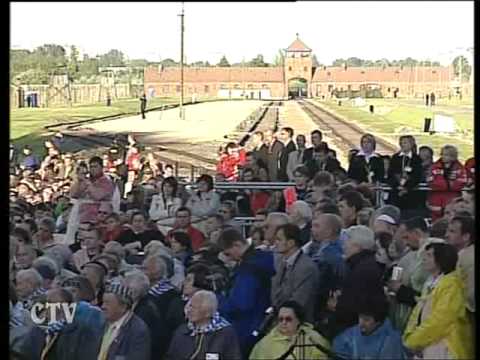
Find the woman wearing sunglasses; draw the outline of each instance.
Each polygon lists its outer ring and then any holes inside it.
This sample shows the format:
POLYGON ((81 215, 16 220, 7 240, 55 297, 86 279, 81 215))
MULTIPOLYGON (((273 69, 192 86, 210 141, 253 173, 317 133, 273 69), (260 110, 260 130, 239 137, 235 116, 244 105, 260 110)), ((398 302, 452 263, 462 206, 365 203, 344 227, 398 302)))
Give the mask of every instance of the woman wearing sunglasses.
POLYGON ((278 359, 282 358, 303 360, 308 359, 328 359, 327 355, 318 348, 321 347, 329 349, 330 347, 326 339, 313 329, 312 325, 304 321, 304 312, 301 306, 294 301, 287 301, 280 306, 277 316, 277 325, 263 338, 256 344, 251 353, 249 358, 250 360, 265 359, 278 359), (287 355, 288 351, 291 354, 287 355))

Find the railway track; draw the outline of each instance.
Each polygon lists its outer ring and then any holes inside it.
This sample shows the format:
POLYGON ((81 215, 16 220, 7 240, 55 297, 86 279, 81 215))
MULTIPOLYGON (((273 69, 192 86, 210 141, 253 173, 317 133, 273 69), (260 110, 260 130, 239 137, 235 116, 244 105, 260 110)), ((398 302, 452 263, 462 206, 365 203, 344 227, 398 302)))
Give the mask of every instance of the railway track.
MULTIPOLYGON (((120 138, 116 135, 95 133, 93 129, 86 128, 85 126, 97 122, 115 120, 124 117, 125 115, 90 119, 60 124, 56 124, 45 127, 51 131, 61 131, 65 137, 72 141, 76 146, 85 149, 96 148, 106 152, 115 138, 122 145, 126 145, 126 139, 120 138)), ((212 175, 216 173, 217 160, 200 154, 194 150, 188 151, 168 146, 163 146, 161 144, 146 144, 147 147, 162 161, 175 165, 180 169, 187 170, 180 174, 186 176, 188 172, 192 178, 200 172, 212 175)), ((259 109, 258 117, 253 123, 249 122, 246 130, 243 131, 243 136, 239 136, 237 131, 235 137, 239 140, 244 142, 248 141, 251 133, 260 126, 261 128, 278 126, 278 110, 274 107, 282 104, 280 102, 272 102, 259 109)))
MULTIPOLYGON (((338 146, 348 152, 350 150, 359 147, 361 138, 366 132, 358 126, 342 119, 336 116, 314 104, 303 100, 299 100, 297 101, 300 106, 312 119, 316 123, 320 125, 321 129, 332 133, 338 140, 338 146)), ((390 155, 394 153, 399 149, 396 146, 381 138, 376 137, 376 151, 383 155, 390 155)))

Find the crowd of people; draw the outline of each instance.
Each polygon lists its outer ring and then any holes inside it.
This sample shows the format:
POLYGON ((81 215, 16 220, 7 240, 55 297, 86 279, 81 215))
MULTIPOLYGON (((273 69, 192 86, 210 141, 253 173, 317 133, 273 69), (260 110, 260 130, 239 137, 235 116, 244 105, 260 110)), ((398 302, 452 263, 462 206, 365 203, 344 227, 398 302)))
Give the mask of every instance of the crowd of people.
POLYGON ((86 159, 65 151, 61 133, 45 142, 45 155, 35 154, 27 145, 20 153, 10 146, 10 359, 114 360, 119 359, 469 359, 474 358, 475 320, 474 280, 475 194, 474 158, 461 164, 456 147, 446 144, 437 158, 429 146, 418 147, 413 136, 400 136, 397 154, 377 154, 375 136, 365 133, 357 149, 352 149, 345 169, 317 129, 310 134, 310 147, 306 136, 286 127, 278 131, 254 132, 248 149, 229 142, 220 157, 215 177, 203 173, 191 187, 175 177, 173 166, 158 161, 152 152, 144 151, 131 134, 125 146, 117 139, 106 153, 86 159), (215 189, 216 182, 294 182, 282 190, 258 188, 215 189), (46 310, 36 315, 41 304, 75 304, 73 320, 58 306, 54 315, 46 310), (380 196, 374 195, 381 184, 391 187, 380 196), (252 223, 241 223, 238 217, 253 217, 252 223), (417 188, 421 183, 429 184, 429 192, 417 188))

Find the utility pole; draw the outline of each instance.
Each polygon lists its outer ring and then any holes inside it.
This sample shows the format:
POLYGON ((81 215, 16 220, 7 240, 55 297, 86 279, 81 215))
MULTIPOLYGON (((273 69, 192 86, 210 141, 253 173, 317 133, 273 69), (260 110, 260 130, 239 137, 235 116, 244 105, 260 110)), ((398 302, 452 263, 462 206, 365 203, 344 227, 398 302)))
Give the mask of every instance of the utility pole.
POLYGON ((181 59, 180 63, 181 81, 181 89, 180 108, 180 118, 181 120, 185 120, 185 116, 183 107, 184 99, 184 4, 182 1, 182 11, 180 15, 181 19, 181 59))

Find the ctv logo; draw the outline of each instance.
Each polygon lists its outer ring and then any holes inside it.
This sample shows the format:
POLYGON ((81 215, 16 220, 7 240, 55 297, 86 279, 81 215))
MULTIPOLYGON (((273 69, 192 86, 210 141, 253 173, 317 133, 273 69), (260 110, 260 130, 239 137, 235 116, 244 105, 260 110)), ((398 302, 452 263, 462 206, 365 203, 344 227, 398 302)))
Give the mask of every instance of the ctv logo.
POLYGON ((38 325, 48 325, 54 323, 58 320, 64 319, 69 324, 73 322, 77 303, 46 303, 34 303, 30 311, 31 318, 34 323, 38 325))

